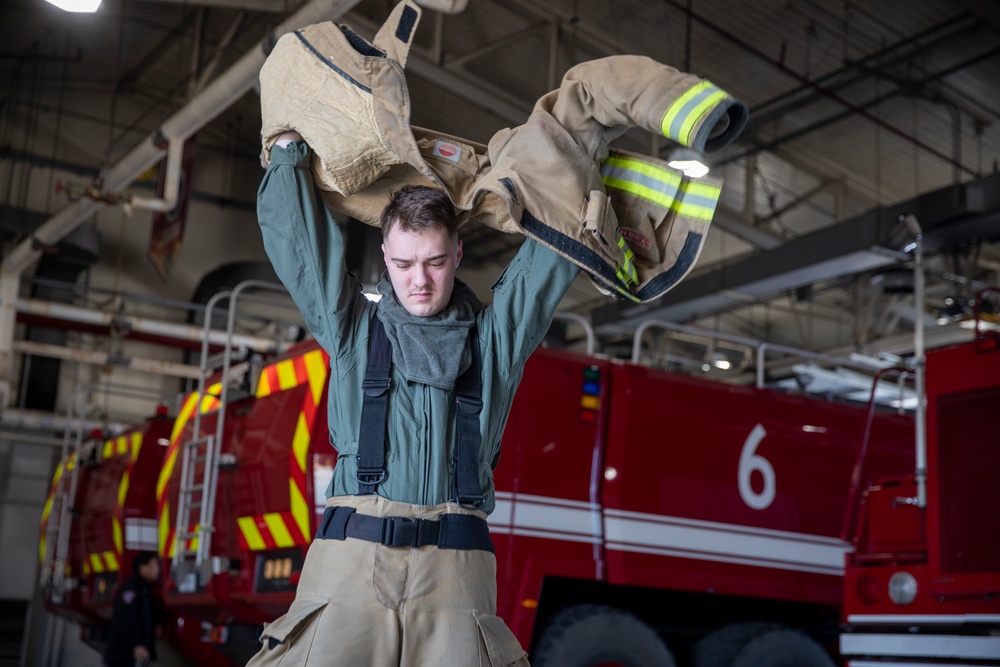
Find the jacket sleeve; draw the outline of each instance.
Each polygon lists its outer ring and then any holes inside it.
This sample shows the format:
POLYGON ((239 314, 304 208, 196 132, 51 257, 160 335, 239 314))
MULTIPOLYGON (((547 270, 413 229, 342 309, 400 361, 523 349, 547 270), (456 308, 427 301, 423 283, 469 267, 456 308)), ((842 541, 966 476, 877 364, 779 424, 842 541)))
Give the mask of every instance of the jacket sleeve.
POLYGON ((311 149, 305 142, 294 142, 283 148, 275 146, 258 193, 257 211, 265 248, 277 274, 295 301, 313 335, 331 356, 331 364, 335 364, 367 304, 356 279, 347 272, 344 262, 344 244, 341 230, 314 185, 310 168, 311 149))
POLYGON ((493 352, 498 366, 509 374, 518 372, 543 338, 564 295, 579 272, 577 266, 554 251, 528 237, 514 258, 493 286, 493 301, 486 314, 494 320, 493 352))
POLYGON ((117 638, 119 646, 130 652, 137 646, 144 644, 141 622, 140 596, 131 586, 125 586, 116 594, 112 619, 113 635, 117 638))

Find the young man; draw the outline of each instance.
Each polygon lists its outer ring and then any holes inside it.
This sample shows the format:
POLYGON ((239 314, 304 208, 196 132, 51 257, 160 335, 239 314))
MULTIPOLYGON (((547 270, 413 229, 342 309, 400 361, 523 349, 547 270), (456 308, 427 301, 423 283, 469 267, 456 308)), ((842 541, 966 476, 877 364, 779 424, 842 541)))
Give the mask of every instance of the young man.
POLYGON ((153 552, 146 551, 138 553, 133 560, 133 575, 116 592, 108 642, 105 654, 105 663, 110 667, 134 667, 148 663, 155 658, 155 619, 153 607, 151 584, 159 578, 160 566, 158 556, 153 552))
POLYGON ((493 305, 484 308, 471 290, 454 276, 463 256, 453 207, 443 191, 413 185, 397 192, 381 216, 386 274, 377 288, 382 297, 377 305, 364 297, 356 280, 345 271, 341 231, 314 187, 310 169, 311 151, 296 133, 285 133, 274 146, 258 197, 258 214, 267 253, 317 339, 330 355, 329 423, 332 443, 339 453, 321 529, 310 548, 291 610, 264 630, 262 650, 250 664, 397 665, 446 664, 450 666, 527 664, 524 651, 496 613, 496 566, 485 518, 495 505, 492 471, 498 462, 501 435, 525 362, 545 333, 559 303, 579 269, 550 250, 529 239, 493 287, 493 305))

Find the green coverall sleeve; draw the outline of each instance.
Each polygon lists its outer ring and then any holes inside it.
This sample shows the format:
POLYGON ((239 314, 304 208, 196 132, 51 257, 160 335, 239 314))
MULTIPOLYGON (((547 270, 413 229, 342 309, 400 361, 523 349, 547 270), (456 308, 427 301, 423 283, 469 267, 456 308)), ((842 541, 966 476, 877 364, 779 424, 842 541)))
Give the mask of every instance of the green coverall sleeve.
POLYGON ((498 367, 510 375, 519 376, 524 364, 545 335, 560 302, 581 269, 554 251, 529 237, 493 287, 493 303, 489 310, 494 320, 495 337, 493 350, 498 367))
POLYGON ((292 142, 285 148, 275 145, 258 193, 257 210, 265 248, 277 274, 297 305, 313 335, 331 356, 331 366, 347 350, 368 305, 357 280, 347 272, 344 262, 344 241, 339 227, 314 185, 310 167, 311 151, 305 142, 292 142))

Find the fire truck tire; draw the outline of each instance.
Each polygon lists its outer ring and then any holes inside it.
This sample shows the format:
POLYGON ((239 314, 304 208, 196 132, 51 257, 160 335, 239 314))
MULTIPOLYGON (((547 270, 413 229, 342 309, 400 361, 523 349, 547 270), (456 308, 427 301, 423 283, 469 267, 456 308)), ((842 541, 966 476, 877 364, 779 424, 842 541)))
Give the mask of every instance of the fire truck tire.
POLYGON ((570 607, 560 612, 549 625, 540 641, 536 656, 531 660, 534 667, 592 667, 608 663, 618 664, 624 667, 676 667, 672 655, 665 644, 653 630, 633 615, 615 608, 601 605, 586 604, 570 607))
POLYGON ((817 642, 802 633, 789 629, 783 629, 764 633, 748 643, 733 662, 731 667, 836 667, 832 659, 817 642))
POLYGON ((817 643, 805 635, 782 625, 771 623, 745 623, 726 626, 708 635, 697 644, 692 653, 692 667, 836 667, 831 658, 817 643))
POLYGON ((753 622, 728 625, 710 633, 697 643, 692 652, 692 667, 730 667, 738 654, 751 640, 764 633, 785 628, 781 624, 762 622, 753 622))

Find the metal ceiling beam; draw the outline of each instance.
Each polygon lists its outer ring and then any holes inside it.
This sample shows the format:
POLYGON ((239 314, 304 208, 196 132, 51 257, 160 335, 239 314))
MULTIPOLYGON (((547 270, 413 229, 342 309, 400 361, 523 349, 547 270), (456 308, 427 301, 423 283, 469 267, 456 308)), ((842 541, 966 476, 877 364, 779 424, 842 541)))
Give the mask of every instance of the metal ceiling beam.
POLYGON ((617 302, 594 311, 593 322, 599 333, 602 325, 636 326, 642 320, 652 318, 677 322, 685 322, 739 305, 769 298, 788 290, 897 263, 905 257, 894 248, 903 242, 899 235, 899 216, 908 213, 915 215, 923 226, 925 250, 935 252, 971 239, 1000 237, 1000 174, 948 187, 893 206, 873 210, 851 219, 794 239, 775 249, 756 254, 710 272, 689 277, 651 306, 638 306, 617 302))
POLYGON ((959 0, 959 4, 988 24, 994 29, 1000 32, 1000 6, 993 0, 959 0))
MULTIPOLYGON (((434 63, 431 55, 413 44, 406 62, 406 73, 414 74, 429 81, 444 90, 514 125, 521 125, 530 115, 534 102, 526 102, 512 98, 510 94, 474 77, 444 68, 434 63)), ((348 18, 351 28, 370 41, 381 26, 372 21, 355 13, 351 13, 348 18)))
MULTIPOLYGON (((668 4, 691 17, 720 36, 743 49, 784 74, 812 88, 833 100, 852 113, 860 116, 887 131, 917 146, 926 152, 950 164, 954 164, 953 159, 893 125, 866 111, 834 92, 815 83, 807 77, 792 69, 782 62, 773 58, 756 47, 693 11, 676 0, 663 0, 668 4)), ((977 175, 974 171, 958 163, 959 168, 973 176, 977 175)))

